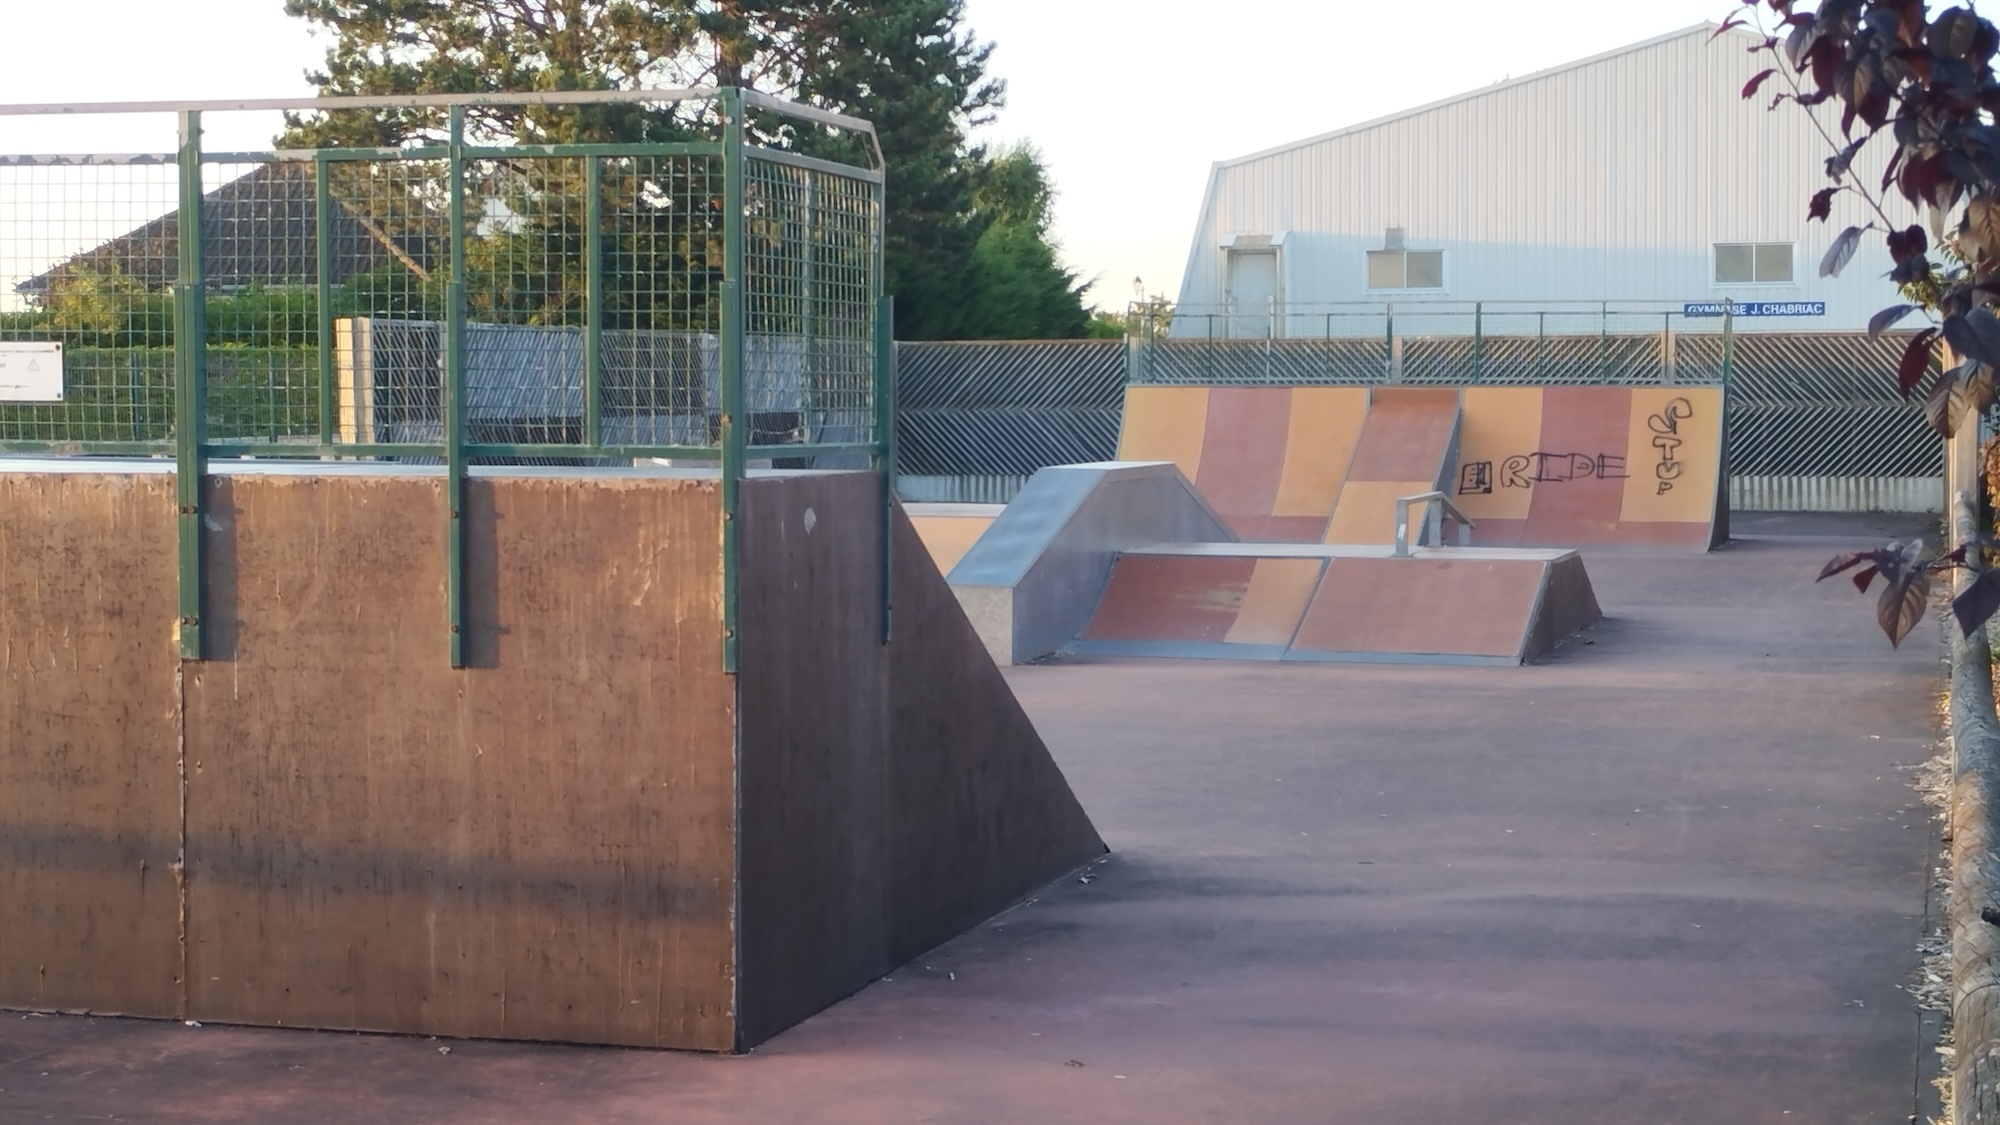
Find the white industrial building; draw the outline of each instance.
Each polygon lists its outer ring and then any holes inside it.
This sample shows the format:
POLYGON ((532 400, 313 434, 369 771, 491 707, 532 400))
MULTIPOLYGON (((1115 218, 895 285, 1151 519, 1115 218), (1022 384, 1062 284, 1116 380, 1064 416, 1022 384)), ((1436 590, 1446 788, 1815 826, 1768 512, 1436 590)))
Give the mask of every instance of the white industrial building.
MULTIPOLYGON (((1840 278, 1821 278, 1817 263, 1842 227, 1867 222, 1865 203, 1839 196, 1827 223, 1807 220, 1809 198, 1824 185, 1828 143, 1797 105, 1769 108, 1782 74, 1747 102, 1739 92, 1772 58, 1747 51, 1759 37, 1705 25, 1213 166, 1180 293, 1174 336, 1281 337, 1380 333, 1385 307, 1405 317, 1482 307, 1486 331, 1559 333, 1639 330, 1646 322, 1697 331, 1716 323, 1700 315, 1727 301, 1749 308, 1734 319, 1736 331, 1841 332, 1863 329, 1871 313, 1894 301, 1886 252, 1872 235, 1840 278), (1569 314, 1525 319, 1529 309, 1569 314)), ((1470 317, 1435 317, 1427 332, 1470 328, 1470 317)), ((1861 163, 1879 170, 1881 153, 1861 163)))

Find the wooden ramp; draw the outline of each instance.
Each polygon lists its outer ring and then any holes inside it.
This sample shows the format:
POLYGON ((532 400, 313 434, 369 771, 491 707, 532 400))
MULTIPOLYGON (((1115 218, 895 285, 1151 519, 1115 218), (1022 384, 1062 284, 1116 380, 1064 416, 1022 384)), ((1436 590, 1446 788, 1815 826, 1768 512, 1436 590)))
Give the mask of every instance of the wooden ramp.
POLYGON ((1175 544, 1128 551, 1118 558, 1098 610, 1070 650, 1079 654, 1265 660, 1519 664, 1534 660, 1601 616, 1580 556, 1575 551, 1485 548, 1416 549, 1410 557, 1395 557, 1388 548, 1343 545, 1175 544))
POLYGON ((182 661, 176 643, 175 483, 169 462, 0 463, 0 561, 16 590, 0 615, 0 1006, 313 1028, 719 1050, 747 1049, 1104 852, 1103 844, 915 533, 871 473, 759 473, 741 485, 739 668, 725 670, 721 485, 713 471, 476 469, 466 488, 466 668, 446 661, 442 472, 414 466, 233 463, 208 476, 207 661, 182 661), (896 607, 894 640, 884 644, 884 598, 896 607))
POLYGON ((1323 537, 1369 413, 1368 387, 1135 387, 1128 389, 1118 457, 1121 462, 1172 461, 1241 540, 1274 542, 1319 542, 1323 537))
POLYGON ((1000 504, 912 503, 903 506, 916 534, 940 573, 948 574, 972 547, 1006 507, 1000 504))
POLYGON ((1550 387, 1475 387, 1465 390, 1465 421, 1456 468, 1448 487, 1456 504, 1475 522, 1474 543, 1499 545, 1674 546, 1706 549, 1713 545, 1721 503, 1723 391, 1715 387, 1554 386, 1550 387))
POLYGON ((1396 501, 1400 498, 1443 488, 1456 453, 1460 423, 1459 391, 1451 388, 1374 388, 1365 422, 1324 536, 1326 543, 1390 545, 1395 541, 1396 501))
POLYGON ((1716 387, 1129 387, 1120 446, 1121 461, 1172 461, 1240 539, 1252 542, 1390 543, 1396 498, 1435 489, 1447 492, 1475 523, 1474 545, 1560 547, 1713 545, 1721 512, 1723 391, 1716 387))

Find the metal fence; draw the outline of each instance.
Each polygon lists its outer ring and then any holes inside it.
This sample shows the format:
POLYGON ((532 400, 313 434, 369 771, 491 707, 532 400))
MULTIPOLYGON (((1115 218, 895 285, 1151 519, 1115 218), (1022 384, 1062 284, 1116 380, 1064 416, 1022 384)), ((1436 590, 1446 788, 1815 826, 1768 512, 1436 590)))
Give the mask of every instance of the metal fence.
POLYGON ((1181 384, 1507 384, 1712 385, 1724 381, 1725 342, 1730 335, 1728 316, 1689 318, 1683 309, 1632 303, 1407 302, 1329 305, 1271 304, 1259 314, 1231 308, 1179 309, 1149 317, 1135 305, 1127 376, 1134 385, 1181 384))
POLYGON ((1737 333, 1718 322, 1712 330, 1665 330, 1628 335, 1464 336, 1215 340, 1138 332, 1125 345, 1122 365, 1105 342, 899 344, 898 372, 900 469, 912 475, 910 495, 929 499, 1006 500, 1020 480, 1045 465, 1110 458, 1116 450, 1123 383, 1239 385, 1511 384, 1726 385, 1727 451, 1733 486, 1748 503, 1871 506, 1935 502, 1926 481, 1941 473, 1942 452, 1916 404, 1903 401, 1892 382, 1903 341, 1842 333, 1737 333))
POLYGON ((0 453, 176 457, 181 517, 183 654, 199 658, 200 479, 208 458, 248 456, 442 461, 448 469, 451 660, 460 664, 460 508, 466 466, 479 460, 689 460, 719 465, 724 497, 725 599, 734 665, 735 492, 749 460, 891 467, 888 307, 882 295, 883 173, 872 126, 858 120, 735 90, 329 99, 291 102, 0 107, 0 121, 57 114, 174 114, 179 150, 144 156, 0 154, 0 453), (436 138, 395 147, 208 153, 201 144, 203 113, 283 109, 310 121, 331 113, 403 115, 436 124, 436 138), (670 115, 677 140, 626 143, 520 144, 481 122, 498 106, 547 113, 610 102, 670 115), (828 160, 791 151, 800 136, 842 156, 828 160))
POLYGON ((1110 459, 1116 454, 1123 397, 1125 346, 1115 339, 1011 342, 898 343, 896 369, 898 472, 924 477, 1025 477, 1048 465, 1110 459))

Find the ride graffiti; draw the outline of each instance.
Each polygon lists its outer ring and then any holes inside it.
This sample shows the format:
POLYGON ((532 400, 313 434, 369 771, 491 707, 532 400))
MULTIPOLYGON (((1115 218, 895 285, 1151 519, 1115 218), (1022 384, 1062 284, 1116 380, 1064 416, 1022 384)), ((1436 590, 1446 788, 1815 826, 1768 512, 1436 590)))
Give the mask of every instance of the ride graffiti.
MULTIPOLYGON (((1460 495, 1490 495, 1498 488, 1531 488, 1537 485, 1586 480, 1625 480, 1632 476, 1626 453, 1592 453, 1539 451, 1507 456, 1496 467, 1493 461, 1474 461, 1461 464, 1455 492, 1460 495)), ((1656 496, 1670 493, 1683 474, 1681 423, 1696 416, 1692 403, 1686 397, 1676 397, 1645 420, 1657 458, 1649 463, 1656 496)))

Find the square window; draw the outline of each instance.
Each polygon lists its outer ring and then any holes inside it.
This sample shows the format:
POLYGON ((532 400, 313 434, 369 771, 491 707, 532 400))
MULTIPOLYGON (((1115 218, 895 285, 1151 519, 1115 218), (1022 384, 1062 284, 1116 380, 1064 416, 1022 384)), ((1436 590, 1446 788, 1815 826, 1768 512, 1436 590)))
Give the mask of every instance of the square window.
POLYGON ((1720 284, 1739 284, 1752 283, 1755 279, 1755 247, 1750 244, 1716 244, 1715 249, 1715 281, 1720 284))
POLYGON ((1406 256, 1406 289, 1442 289, 1444 285, 1442 251, 1409 251, 1406 256))
POLYGON ((1793 279, 1793 248, 1791 244, 1778 243, 1774 244, 1759 244, 1755 250, 1755 280, 1760 283, 1790 283, 1793 279))
POLYGON ((1370 251, 1367 255, 1367 285, 1370 290, 1397 290, 1405 288, 1405 253, 1401 251, 1370 251))

